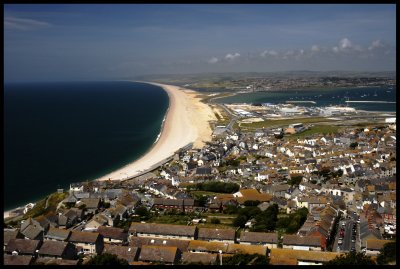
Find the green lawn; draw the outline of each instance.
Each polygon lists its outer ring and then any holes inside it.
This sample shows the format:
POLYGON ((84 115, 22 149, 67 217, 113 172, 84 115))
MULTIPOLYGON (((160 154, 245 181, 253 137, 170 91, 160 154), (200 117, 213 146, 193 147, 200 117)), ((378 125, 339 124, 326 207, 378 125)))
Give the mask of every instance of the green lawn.
POLYGON ((307 130, 303 132, 296 134, 291 135, 287 138, 291 139, 295 139, 303 137, 308 136, 315 134, 322 134, 337 133, 342 127, 337 126, 333 125, 316 125, 312 127, 311 127, 307 130))
POLYGON ((312 118, 299 118, 293 119, 273 120, 266 120, 262 122, 246 123, 241 123, 240 126, 241 128, 254 129, 271 127, 275 127, 284 126, 295 123, 304 123, 302 124, 309 123, 328 122, 335 121, 322 117, 314 117, 312 118))

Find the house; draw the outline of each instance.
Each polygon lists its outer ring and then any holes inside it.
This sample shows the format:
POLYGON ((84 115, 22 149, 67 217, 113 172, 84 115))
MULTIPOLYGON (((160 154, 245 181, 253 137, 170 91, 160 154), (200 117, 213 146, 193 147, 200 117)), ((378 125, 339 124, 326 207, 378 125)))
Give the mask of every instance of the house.
POLYGON ((301 250, 287 249, 273 248, 270 253, 270 264, 273 265, 322 265, 338 256, 340 256, 340 252, 323 252, 317 251, 301 250))
POLYGON ((394 241, 375 239, 370 239, 366 240, 365 250, 367 255, 378 255, 383 248, 386 243, 393 242, 394 241))
POLYGON ((212 242, 200 240, 191 240, 189 243, 187 250, 190 252, 203 253, 218 253, 220 252, 225 253, 227 252, 229 243, 212 241, 212 242))
POLYGON ((129 246, 137 247, 140 248, 144 245, 163 246, 170 246, 177 247, 179 251, 184 252, 186 252, 190 241, 189 240, 171 239, 162 238, 142 237, 131 237, 130 239, 129 246))
POLYGON ((252 245, 234 244, 230 244, 228 245, 227 254, 240 254, 238 253, 244 254, 248 254, 253 255, 251 254, 266 255, 267 253, 267 248, 266 246, 258 245, 252 245))
POLYGON ((272 200, 272 195, 265 193, 260 193, 255 189, 240 189, 239 191, 233 194, 234 197, 238 197, 235 199, 237 200, 239 204, 244 204, 244 202, 249 201, 253 201, 268 202, 272 200))
POLYGON ((362 247, 366 247, 366 241, 372 239, 383 239, 381 234, 378 230, 368 223, 368 221, 362 220, 361 219, 360 226, 360 233, 361 245, 362 247))
POLYGON ((282 244, 284 249, 305 250, 310 250, 315 251, 313 250, 321 251, 322 249, 321 238, 318 236, 308 236, 288 235, 288 234, 283 236, 283 240, 282 244))
POLYGON ((278 235, 277 233, 273 233, 253 232, 241 232, 240 239, 240 244, 253 245, 261 245, 266 246, 270 249, 272 248, 276 248, 278 243, 278 235))
POLYGON ((97 254, 101 253, 102 250, 104 245, 102 236, 99 233, 95 232, 90 232, 72 231, 70 237, 67 241, 75 244, 79 249, 80 247, 82 253, 87 254, 97 254))
POLYGON ((130 236, 147 237, 158 237, 170 239, 176 239, 193 240, 195 237, 197 231, 197 227, 193 226, 177 225, 164 224, 148 223, 143 223, 133 222, 130 227, 129 232, 130 236))
POLYGON ((18 255, 22 255, 35 256, 36 258, 36 252, 40 247, 42 243, 40 240, 20 239, 10 239, 6 247, 5 248, 5 253, 9 254, 18 255))
POLYGON ((94 215, 85 225, 84 231, 92 231, 96 230, 100 227, 105 225, 109 225, 111 226, 113 225, 113 221, 109 217, 102 213, 101 213, 94 215))
POLYGON ((229 243, 234 243, 235 241, 235 233, 236 233, 234 229, 223 229, 203 228, 199 228, 198 236, 197 238, 198 240, 211 241, 217 241, 229 243))
POLYGON ((44 241, 40 248, 38 252, 38 256, 44 258, 70 259, 75 259, 77 255, 77 252, 75 246, 71 243, 69 242, 53 241, 45 240, 47 241, 44 241))
POLYGON ((173 209, 184 212, 192 212, 194 209, 194 199, 171 199, 159 198, 155 198, 154 201, 153 207, 158 209, 167 210, 171 210, 173 209))
POLYGON ((3 261, 5 266, 10 265, 30 265, 33 263, 33 259, 35 259, 31 256, 11 255, 10 255, 4 254, 4 259, 3 261))
POLYGON ((85 205, 85 214, 97 214, 100 206, 100 199, 98 198, 83 198, 79 201, 81 202, 76 204, 79 206, 83 204, 85 205))
POLYGON ((3 240, 4 246, 7 246, 8 242, 12 239, 23 239, 24 237, 24 235, 20 233, 19 229, 4 229, 3 232, 3 240))
POLYGON ((52 266, 65 265, 74 266, 78 265, 79 261, 78 259, 74 260, 63 259, 49 258, 39 258, 35 261, 38 263, 46 265, 54 265, 52 266))
POLYGON ((188 252, 186 252, 182 254, 182 264, 196 264, 209 265, 213 265, 217 262, 218 254, 206 253, 188 252))
POLYGON ((135 247, 127 246, 122 246, 106 244, 104 247, 102 254, 106 253, 113 254, 117 255, 120 258, 126 260, 129 262, 137 261, 139 252, 139 248, 135 247))
POLYGON ((37 240, 41 240, 43 239, 44 231, 45 231, 44 227, 41 226, 39 222, 31 218, 30 218, 22 222, 21 223, 21 227, 20 232, 24 235, 26 239, 37 240))
POLYGON ((44 240, 63 241, 68 241, 71 231, 57 228, 50 228, 44 237, 44 240))
POLYGON ((142 247, 138 259, 139 261, 150 262, 165 264, 175 264, 180 258, 180 253, 177 248, 178 247, 156 246, 149 246, 147 245, 142 247))
POLYGON ((113 227, 109 227, 101 226, 97 228, 97 232, 101 235, 103 236, 104 242, 104 243, 119 244, 125 244, 129 241, 127 240, 128 236, 128 233, 123 230, 124 229, 113 227))

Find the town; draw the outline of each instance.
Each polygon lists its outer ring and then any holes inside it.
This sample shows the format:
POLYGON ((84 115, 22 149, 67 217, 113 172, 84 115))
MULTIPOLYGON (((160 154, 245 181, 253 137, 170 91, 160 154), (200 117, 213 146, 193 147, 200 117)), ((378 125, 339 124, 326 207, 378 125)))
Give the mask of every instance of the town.
POLYGON ((325 264, 344 253, 362 253, 376 260, 384 246, 396 239, 396 118, 386 114, 373 116, 344 107, 322 109, 301 107, 292 104, 270 105, 219 105, 213 104, 218 121, 213 124, 213 140, 201 149, 183 148, 159 167, 142 175, 122 181, 90 181, 71 184, 69 190, 59 189, 41 201, 16 211, 5 221, 4 238, 4 264, 48 264, 67 265, 88 264, 97 256, 112 254, 132 265, 157 264, 237 264, 238 259, 243 264, 301 265, 325 264))

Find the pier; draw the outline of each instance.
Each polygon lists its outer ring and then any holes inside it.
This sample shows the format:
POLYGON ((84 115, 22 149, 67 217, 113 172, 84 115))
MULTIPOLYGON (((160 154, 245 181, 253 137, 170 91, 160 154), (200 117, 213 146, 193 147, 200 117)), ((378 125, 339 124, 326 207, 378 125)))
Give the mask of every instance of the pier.
POLYGON ((286 103, 307 103, 316 104, 316 102, 314 101, 286 101, 286 103))

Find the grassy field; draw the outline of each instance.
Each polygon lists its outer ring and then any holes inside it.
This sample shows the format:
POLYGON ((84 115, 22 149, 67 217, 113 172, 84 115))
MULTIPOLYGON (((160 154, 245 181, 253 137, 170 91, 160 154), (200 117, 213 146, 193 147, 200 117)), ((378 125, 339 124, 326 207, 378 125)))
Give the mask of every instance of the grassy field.
POLYGON ((333 125, 316 125, 303 132, 296 134, 295 134, 288 136, 288 139, 296 139, 315 134, 324 134, 337 133, 342 127, 337 126, 333 125))
POLYGON ((46 206, 46 199, 41 200, 38 202, 36 204, 33 208, 24 215, 23 219, 26 219, 30 217, 34 218, 40 215, 45 214, 52 211, 55 212, 57 207, 58 203, 65 199, 68 195, 69 194, 65 192, 63 193, 52 193, 48 198, 47 205, 47 209, 46 206))
POLYGON ((291 119, 271 120, 267 120, 262 122, 246 123, 242 123, 240 124, 240 128, 245 129, 256 129, 260 128, 277 127, 286 126, 290 124, 298 123, 302 123, 304 124, 309 123, 330 122, 334 122, 334 120, 332 120, 322 117, 314 117, 312 118, 299 118, 291 119))
POLYGON ((221 194, 225 194, 223 193, 212 192, 206 191, 194 190, 189 192, 191 193, 189 194, 196 195, 194 196, 198 195, 202 195, 215 196, 221 194))

